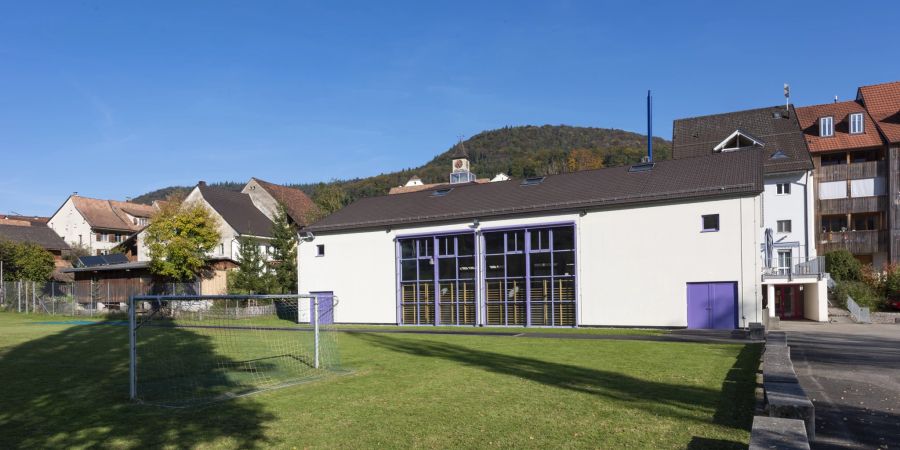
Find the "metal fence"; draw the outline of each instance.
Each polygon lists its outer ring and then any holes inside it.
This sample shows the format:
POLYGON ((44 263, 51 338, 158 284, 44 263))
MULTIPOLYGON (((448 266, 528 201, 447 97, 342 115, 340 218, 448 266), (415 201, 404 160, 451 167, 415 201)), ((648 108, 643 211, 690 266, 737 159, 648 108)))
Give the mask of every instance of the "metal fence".
POLYGON ((852 317, 856 322, 863 323, 871 323, 870 312, 869 308, 860 306, 851 298, 853 297, 847 296, 847 307, 852 317))
POLYGON ((0 282, 0 311, 14 312, 28 314, 42 314, 72 316, 91 316, 126 310, 129 297, 137 295, 198 295, 200 290, 198 283, 148 283, 134 284, 122 283, 117 280, 81 280, 70 283, 18 280, 20 281, 0 282))
POLYGON ((763 276, 767 278, 780 278, 811 277, 822 277, 826 270, 825 261, 824 257, 807 258, 803 257, 796 257, 777 255, 769 259, 764 254, 762 258, 763 268, 763 276))

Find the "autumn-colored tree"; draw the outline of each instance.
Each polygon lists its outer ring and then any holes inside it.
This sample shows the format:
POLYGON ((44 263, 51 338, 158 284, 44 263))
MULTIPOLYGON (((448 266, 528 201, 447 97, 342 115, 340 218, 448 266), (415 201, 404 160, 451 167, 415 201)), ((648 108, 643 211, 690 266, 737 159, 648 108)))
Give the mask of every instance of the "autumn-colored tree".
POLYGON ((567 160, 566 168, 568 172, 574 172, 584 170, 589 170, 603 168, 604 164, 603 157, 598 153, 589 149, 577 148, 570 151, 567 160))
POLYGON ((328 184, 324 183, 319 184, 315 189, 312 198, 317 207, 308 213, 306 219, 307 223, 312 223, 342 208, 347 205, 349 201, 345 190, 334 181, 328 184))
POLYGON ((168 201, 152 219, 146 230, 146 242, 151 260, 150 265, 151 272, 157 275, 170 278, 180 282, 191 282, 207 267, 206 255, 213 250, 220 240, 217 220, 206 208, 199 204, 185 204, 173 199, 168 201))

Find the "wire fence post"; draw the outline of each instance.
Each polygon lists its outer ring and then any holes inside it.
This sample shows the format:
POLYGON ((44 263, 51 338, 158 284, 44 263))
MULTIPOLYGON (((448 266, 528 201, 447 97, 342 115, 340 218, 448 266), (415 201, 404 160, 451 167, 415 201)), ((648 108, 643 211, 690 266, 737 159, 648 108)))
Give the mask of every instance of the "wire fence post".
POLYGON ((314 368, 317 369, 319 368, 319 315, 318 313, 319 309, 319 297, 315 295, 314 300, 313 314, 314 320, 314 368))
POLYGON ((20 313, 22 312, 21 290, 21 280, 17 281, 16 282, 17 304, 17 312, 20 313))
POLYGON ((129 339, 130 343, 129 352, 130 358, 129 366, 130 374, 129 378, 130 386, 130 400, 136 400, 136 321, 136 310, 133 297, 129 297, 128 307, 129 325, 129 339))

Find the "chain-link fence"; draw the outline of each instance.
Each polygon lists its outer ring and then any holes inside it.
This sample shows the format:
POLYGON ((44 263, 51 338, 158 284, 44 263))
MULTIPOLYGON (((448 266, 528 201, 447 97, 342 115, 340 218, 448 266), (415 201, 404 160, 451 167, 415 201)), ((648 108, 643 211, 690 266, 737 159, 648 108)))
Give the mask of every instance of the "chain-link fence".
POLYGON ((199 295, 199 287, 197 283, 128 283, 121 280, 81 280, 69 283, 50 281, 39 282, 23 280, 18 281, 0 282, 0 311, 16 312, 27 314, 41 314, 71 316, 87 316, 102 315, 126 310, 129 297, 139 295, 199 295))

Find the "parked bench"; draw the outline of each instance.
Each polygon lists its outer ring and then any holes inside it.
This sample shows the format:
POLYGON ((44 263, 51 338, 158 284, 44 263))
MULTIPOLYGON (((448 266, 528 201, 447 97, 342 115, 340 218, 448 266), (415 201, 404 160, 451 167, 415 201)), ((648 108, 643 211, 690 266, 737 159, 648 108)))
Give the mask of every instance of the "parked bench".
POLYGON ((815 432, 815 413, 814 406, 798 382, 763 382, 766 401, 766 408, 770 417, 802 420, 805 424, 807 437, 810 441, 814 440, 815 432))
POLYGON ((810 448, 804 424, 802 420, 760 416, 756 416, 753 421, 749 449, 756 450, 782 449, 787 450, 809 450, 810 448))

